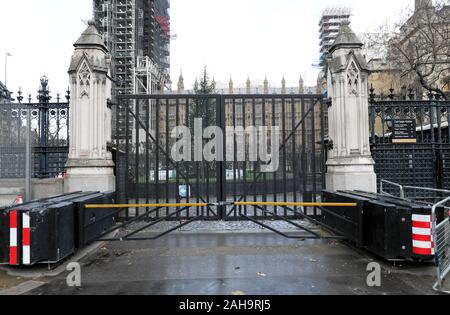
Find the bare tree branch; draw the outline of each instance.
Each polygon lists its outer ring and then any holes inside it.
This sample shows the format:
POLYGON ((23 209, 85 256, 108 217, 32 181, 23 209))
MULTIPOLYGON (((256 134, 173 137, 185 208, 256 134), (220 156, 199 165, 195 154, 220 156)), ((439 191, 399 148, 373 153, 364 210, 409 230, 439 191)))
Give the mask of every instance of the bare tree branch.
POLYGON ((412 87, 423 89, 430 93, 435 93, 447 99, 448 95, 443 89, 450 75, 450 0, 437 0, 433 7, 426 7, 420 8, 411 14, 406 22, 400 22, 393 25, 383 25, 378 32, 373 34, 366 34, 363 38, 366 44, 366 49, 378 58, 383 58, 392 68, 398 72, 403 82, 412 87))

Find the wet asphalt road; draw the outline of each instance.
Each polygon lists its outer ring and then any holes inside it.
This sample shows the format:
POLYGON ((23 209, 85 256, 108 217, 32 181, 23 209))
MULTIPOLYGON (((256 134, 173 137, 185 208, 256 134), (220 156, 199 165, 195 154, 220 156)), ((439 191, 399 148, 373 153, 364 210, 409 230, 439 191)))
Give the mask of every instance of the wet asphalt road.
POLYGON ((290 240, 268 233, 257 234, 173 234, 156 241, 117 243, 109 243, 98 252, 82 261, 82 288, 70 288, 66 285, 65 274, 53 279, 47 284, 29 293, 50 295, 61 294, 93 295, 101 294, 202 295, 230 295, 234 294, 261 295, 335 294, 433 294, 431 287, 434 280, 433 267, 410 264, 393 266, 388 264, 382 264, 382 286, 377 288, 369 288, 366 283, 368 263, 374 261, 373 258, 342 243, 320 240, 290 240))

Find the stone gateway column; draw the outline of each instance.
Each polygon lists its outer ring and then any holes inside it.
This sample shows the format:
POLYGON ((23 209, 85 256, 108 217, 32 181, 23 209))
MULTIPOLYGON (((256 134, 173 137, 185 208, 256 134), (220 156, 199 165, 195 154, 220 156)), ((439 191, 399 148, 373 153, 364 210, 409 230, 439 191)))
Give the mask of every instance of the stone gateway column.
POLYGON ((365 58, 362 54, 362 43, 353 32, 347 23, 342 24, 339 35, 330 50, 330 55, 327 61, 327 77, 328 93, 333 102, 329 110, 329 135, 332 146, 327 163, 326 185, 328 190, 360 190, 370 192, 377 192, 377 182, 374 170, 374 161, 372 157, 370 147, 368 89, 368 79, 369 69, 365 58))
POLYGON ((71 99, 70 103, 70 138, 69 159, 67 163, 67 178, 65 182, 65 192, 84 191, 110 191, 115 189, 114 165, 111 154, 107 148, 107 143, 111 141, 111 112, 106 103, 111 96, 111 81, 109 76, 111 67, 111 57, 93 21, 89 21, 88 27, 74 45, 75 49, 69 69, 71 99))

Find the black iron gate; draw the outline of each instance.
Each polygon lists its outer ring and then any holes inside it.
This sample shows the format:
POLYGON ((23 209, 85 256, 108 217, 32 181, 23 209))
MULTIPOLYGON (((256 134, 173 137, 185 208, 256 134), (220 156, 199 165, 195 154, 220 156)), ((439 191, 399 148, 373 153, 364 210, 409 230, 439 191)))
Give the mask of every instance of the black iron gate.
MULTIPOLYGON (((372 151, 375 162, 375 167, 379 182, 383 179, 407 186, 424 187, 442 189, 450 189, 450 129, 448 125, 450 114, 450 101, 442 100, 438 95, 430 94, 425 98, 419 98, 409 90, 409 94, 405 89, 401 95, 395 95, 391 88, 389 95, 377 97, 371 88, 370 105, 370 120, 372 151), (412 129, 409 135, 405 134, 406 129, 412 129)), ((384 187, 385 191, 394 194, 398 194, 397 187, 384 187)), ((416 198, 425 197, 419 195, 421 191, 416 191, 416 198)))
POLYGON ((318 202, 325 183, 325 170, 326 152, 324 140, 327 128, 326 106, 321 95, 197 95, 119 95, 114 108, 114 144, 118 198, 118 203, 135 204, 163 204, 202 203, 215 206, 202 206, 186 209, 179 207, 167 207, 155 209, 135 207, 127 210, 127 217, 148 217, 155 220, 163 218, 179 220, 187 220, 200 216, 206 219, 238 220, 244 217, 262 219, 277 216, 284 218, 300 218, 299 210, 313 217, 319 216, 317 208, 305 209, 282 207, 270 207, 234 206, 232 202, 318 202), (189 152, 183 159, 174 157, 174 153, 189 152), (176 147, 181 143, 186 144, 183 140, 190 139, 191 146, 176 147), (214 159, 206 157, 203 152, 217 154, 214 159), (222 134, 207 132, 214 128, 221 130, 222 134), (266 169, 271 164, 274 169, 266 169))

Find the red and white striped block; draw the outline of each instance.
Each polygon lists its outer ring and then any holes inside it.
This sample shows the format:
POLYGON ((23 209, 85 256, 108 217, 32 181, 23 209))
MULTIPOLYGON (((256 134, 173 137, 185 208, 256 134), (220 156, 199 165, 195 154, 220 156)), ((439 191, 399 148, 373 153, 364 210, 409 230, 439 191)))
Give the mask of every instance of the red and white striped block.
POLYGON ((16 210, 13 210, 9 212, 10 224, 10 265, 18 265, 18 234, 18 218, 17 216, 18 214, 16 210))
POLYGON ((413 254, 417 255, 430 256, 435 255, 435 243, 433 238, 432 223, 432 215, 412 215, 412 227, 413 237, 412 235, 413 243, 413 254))
POLYGON ((22 261, 23 265, 30 265, 31 261, 31 236, 30 215, 28 212, 22 214, 22 261))

